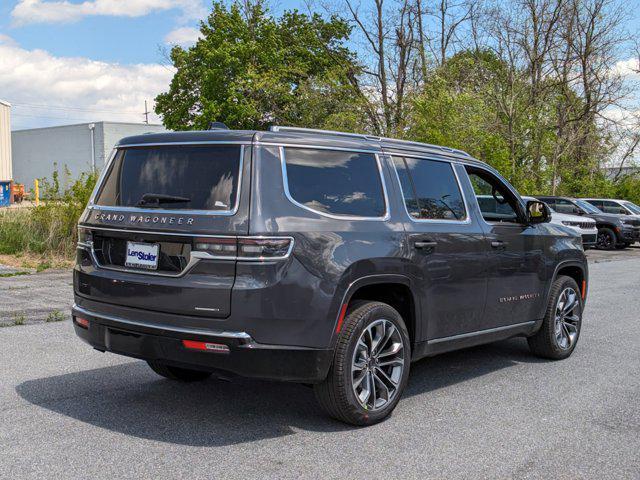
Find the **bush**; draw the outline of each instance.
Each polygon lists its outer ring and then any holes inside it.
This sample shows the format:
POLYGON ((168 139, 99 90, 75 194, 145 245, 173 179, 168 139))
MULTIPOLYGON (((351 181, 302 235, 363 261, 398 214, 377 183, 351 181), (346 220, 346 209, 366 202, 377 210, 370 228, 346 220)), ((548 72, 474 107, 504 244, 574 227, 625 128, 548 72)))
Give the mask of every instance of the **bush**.
POLYGON ((89 199, 96 181, 96 175, 88 173, 82 174, 77 180, 68 182, 69 187, 62 187, 59 180, 59 175, 56 169, 53 175, 53 181, 42 180, 42 196, 45 200, 37 207, 28 208, 8 209, 0 212, 0 254, 20 254, 29 253, 44 256, 51 256, 62 257, 69 259, 73 257, 77 240, 77 223, 89 199))

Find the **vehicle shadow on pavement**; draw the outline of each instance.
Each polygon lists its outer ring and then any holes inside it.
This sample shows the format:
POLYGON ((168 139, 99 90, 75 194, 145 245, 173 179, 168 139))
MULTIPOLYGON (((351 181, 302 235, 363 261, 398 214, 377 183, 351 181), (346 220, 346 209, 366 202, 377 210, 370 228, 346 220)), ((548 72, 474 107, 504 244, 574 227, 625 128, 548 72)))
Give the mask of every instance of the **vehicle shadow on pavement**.
MULTIPOLYGON (((16 386, 17 393, 28 402, 88 424, 127 435, 164 442, 194 446, 222 446, 296 434, 295 429, 323 432, 345 431, 353 428, 326 417, 317 407, 312 389, 300 385, 238 378, 228 381, 214 379, 198 383, 178 383, 156 377, 144 362, 133 362, 124 364, 28 381, 16 386)), ((525 362, 538 361, 527 352, 526 344, 521 338, 485 346, 464 350, 421 361, 413 365, 409 383, 405 396, 423 395, 425 404, 429 401, 429 392, 472 379, 525 362)))

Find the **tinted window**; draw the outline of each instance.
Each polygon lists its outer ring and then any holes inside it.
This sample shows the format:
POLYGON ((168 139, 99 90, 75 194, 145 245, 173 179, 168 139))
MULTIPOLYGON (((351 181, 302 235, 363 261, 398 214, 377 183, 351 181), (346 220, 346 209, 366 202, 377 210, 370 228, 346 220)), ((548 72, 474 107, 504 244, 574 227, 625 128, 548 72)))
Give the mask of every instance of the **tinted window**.
POLYGON ((401 157, 394 157, 394 164, 400 180, 407 209, 412 218, 420 219, 463 220, 466 215, 463 199, 454 173, 451 164, 432 160, 401 157))
POLYGON ((317 211, 331 214, 367 217, 383 217, 386 209, 380 174, 375 155, 366 153, 287 148, 285 155, 286 171, 289 194, 298 203, 317 211))
POLYGON ((240 146, 176 146, 132 148, 119 150, 96 199, 96 204, 106 206, 140 207, 145 208, 211 210, 232 210, 236 202, 240 160, 240 146))
MULTIPOLYGON (((580 209, 576 207, 573 203, 567 200, 563 199, 556 199, 556 209, 559 213, 572 214, 576 214, 580 213, 580 209)), ((585 202, 584 203, 592 208, 594 208, 585 202)))
POLYGON ((627 214, 628 212, 620 205, 616 202, 610 201, 603 201, 602 206, 596 205, 599 208, 606 213, 619 214, 627 214))

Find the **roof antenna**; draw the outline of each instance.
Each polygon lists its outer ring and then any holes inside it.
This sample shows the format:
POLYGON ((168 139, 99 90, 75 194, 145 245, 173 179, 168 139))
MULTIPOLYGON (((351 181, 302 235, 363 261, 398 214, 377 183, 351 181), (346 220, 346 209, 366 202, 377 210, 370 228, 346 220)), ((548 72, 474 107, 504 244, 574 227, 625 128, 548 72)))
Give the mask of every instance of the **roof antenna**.
POLYGON ((210 122, 209 126, 209 130, 229 130, 229 129, 223 122, 213 121, 215 122, 210 122))

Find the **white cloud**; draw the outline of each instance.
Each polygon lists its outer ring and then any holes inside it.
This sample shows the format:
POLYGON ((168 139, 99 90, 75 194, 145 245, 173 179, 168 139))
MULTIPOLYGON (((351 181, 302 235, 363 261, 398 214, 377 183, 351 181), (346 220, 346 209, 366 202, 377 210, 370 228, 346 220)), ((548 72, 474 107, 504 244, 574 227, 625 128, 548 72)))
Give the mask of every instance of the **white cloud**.
POLYGON ((37 23, 64 23, 77 21, 86 16, 114 16, 137 17, 147 15, 154 12, 175 9, 182 10, 184 19, 202 18, 206 13, 202 0, 86 0, 80 3, 75 3, 65 0, 20 0, 11 12, 12 19, 15 25, 23 25, 37 23))
MULTIPOLYGON (((25 50, 4 35, 0 40, 0 91, 3 98, 14 105, 12 112, 14 127, 24 127, 106 120, 141 122, 145 99, 149 101, 149 109, 153 110, 153 97, 167 89, 174 72, 172 68, 157 64, 138 64, 130 65, 102 62, 80 57, 57 57, 41 49, 25 50)), ((159 122, 159 118, 153 113, 149 121, 159 122)))
POLYGON ((165 37, 165 41, 167 44, 174 45, 187 46, 193 44, 197 41, 200 36, 200 30, 196 28, 188 27, 181 27, 175 29, 168 33, 165 37))
POLYGON ((630 58, 626 60, 621 60, 617 62, 612 69, 614 73, 619 74, 624 77, 632 79, 640 79, 640 62, 638 58, 630 58))

